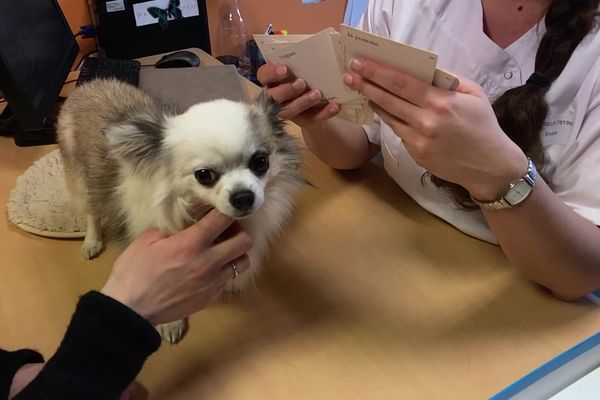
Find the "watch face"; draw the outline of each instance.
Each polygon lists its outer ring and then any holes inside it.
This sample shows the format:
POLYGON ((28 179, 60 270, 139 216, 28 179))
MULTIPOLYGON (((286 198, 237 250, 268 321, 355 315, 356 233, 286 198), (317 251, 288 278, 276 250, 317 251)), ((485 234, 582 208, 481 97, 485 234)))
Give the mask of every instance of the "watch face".
POLYGON ((530 192, 532 188, 526 180, 521 180, 512 187, 506 195, 505 198, 506 201, 513 206, 518 204, 526 198, 530 192))

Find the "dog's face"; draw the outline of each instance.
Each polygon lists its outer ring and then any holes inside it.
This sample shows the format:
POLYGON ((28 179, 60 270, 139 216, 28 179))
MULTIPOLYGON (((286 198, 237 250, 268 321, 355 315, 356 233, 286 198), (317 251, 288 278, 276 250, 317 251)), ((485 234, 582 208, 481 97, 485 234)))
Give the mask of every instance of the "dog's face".
MULTIPOLYGON (((145 150, 148 162, 135 164, 137 169, 151 169, 154 176, 165 176, 161 181, 170 195, 185 203, 193 217, 203 214, 206 209, 214 207, 224 214, 237 218, 248 216, 262 206, 268 187, 277 176, 289 169, 297 169, 300 163, 300 155, 297 147, 285 133, 277 116, 278 108, 272 99, 263 94, 251 105, 224 100, 220 100, 196 105, 180 115, 169 118, 152 135, 160 135, 160 139, 149 145, 145 150)), ((111 145, 113 149, 129 145, 112 141, 111 145)))
POLYGON ((174 178, 179 182, 177 190, 188 201, 195 203, 208 203, 227 215, 240 218, 250 214, 261 206, 264 200, 264 194, 274 160, 276 147, 274 142, 275 128, 264 111, 259 108, 251 108, 243 104, 224 100, 195 105, 180 116, 174 118, 167 123, 165 142, 171 154, 174 178))

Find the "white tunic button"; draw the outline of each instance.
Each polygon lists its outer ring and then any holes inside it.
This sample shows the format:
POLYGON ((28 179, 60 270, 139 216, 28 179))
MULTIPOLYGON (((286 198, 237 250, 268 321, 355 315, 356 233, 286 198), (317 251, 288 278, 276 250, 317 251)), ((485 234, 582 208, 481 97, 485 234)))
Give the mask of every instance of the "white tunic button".
POLYGON ((507 81, 508 80, 512 79, 513 75, 514 74, 510 71, 506 71, 508 72, 505 72, 504 77, 507 81))

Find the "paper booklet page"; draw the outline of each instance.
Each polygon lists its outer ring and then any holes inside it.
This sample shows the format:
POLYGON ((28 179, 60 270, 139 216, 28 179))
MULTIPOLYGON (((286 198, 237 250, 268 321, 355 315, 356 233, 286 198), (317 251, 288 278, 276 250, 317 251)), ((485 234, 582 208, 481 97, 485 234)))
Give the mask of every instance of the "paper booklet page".
POLYGON ((373 112, 366 98, 356 91, 350 89, 343 82, 343 76, 352 58, 363 56, 393 66, 422 80, 448 90, 454 90, 458 85, 458 78, 447 71, 436 68, 437 55, 431 52, 358 30, 346 25, 341 25, 339 34, 332 27, 312 35, 254 35, 254 39, 267 63, 278 63, 287 65, 296 76, 303 79, 310 88, 321 90, 324 99, 341 103, 341 111, 337 116, 353 123, 363 124, 373 122, 373 112))

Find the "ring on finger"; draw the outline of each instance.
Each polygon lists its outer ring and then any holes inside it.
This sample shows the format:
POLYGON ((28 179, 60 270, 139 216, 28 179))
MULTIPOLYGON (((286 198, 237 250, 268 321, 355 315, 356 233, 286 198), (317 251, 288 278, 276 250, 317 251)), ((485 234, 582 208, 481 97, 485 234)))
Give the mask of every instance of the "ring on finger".
POLYGON ((239 275, 239 267, 238 269, 237 265, 233 262, 232 261, 230 265, 233 271, 233 275, 234 274, 232 279, 236 279, 239 275))

